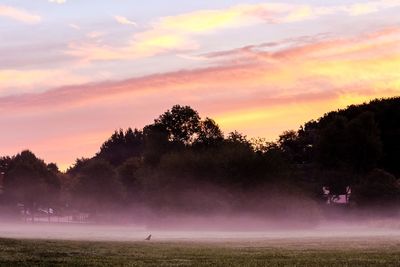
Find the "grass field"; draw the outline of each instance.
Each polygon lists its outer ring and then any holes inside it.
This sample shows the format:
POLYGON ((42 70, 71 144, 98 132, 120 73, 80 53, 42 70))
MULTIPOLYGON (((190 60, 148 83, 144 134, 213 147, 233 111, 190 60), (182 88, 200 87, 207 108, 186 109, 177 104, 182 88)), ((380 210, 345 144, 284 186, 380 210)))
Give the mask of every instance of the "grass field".
POLYGON ((82 241, 28 240, 6 239, 0 239, 0 266, 7 266, 327 266, 400 266, 400 241, 396 238, 375 238, 355 238, 349 239, 337 238, 324 239, 312 238, 291 240, 286 239, 247 241, 199 242, 151 242, 140 241, 132 242, 121 242, 99 241, 94 242, 82 241))

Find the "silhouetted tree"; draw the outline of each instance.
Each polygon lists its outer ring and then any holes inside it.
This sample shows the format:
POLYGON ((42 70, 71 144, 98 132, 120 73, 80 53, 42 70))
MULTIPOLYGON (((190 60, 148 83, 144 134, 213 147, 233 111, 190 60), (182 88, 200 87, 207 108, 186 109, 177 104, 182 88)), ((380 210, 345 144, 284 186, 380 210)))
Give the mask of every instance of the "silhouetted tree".
POLYGON ((345 117, 339 116, 335 116, 324 128, 320 130, 320 134, 319 139, 317 145, 317 160, 321 163, 323 167, 328 168, 344 168, 345 161, 348 152, 346 146, 347 141, 346 138, 346 129, 348 121, 345 117))
POLYGON ((353 199, 359 206, 364 207, 376 207, 382 209, 394 207, 398 207, 400 203, 400 180, 398 180, 391 174, 379 169, 375 169, 368 173, 366 176, 362 178, 360 183, 354 188, 353 193, 353 199))
POLYGON ((24 151, 14 157, 13 157, 5 174, 4 181, 5 192, 7 196, 16 203, 22 203, 26 214, 28 210, 32 216, 32 221, 35 212, 38 207, 43 206, 48 207, 56 201, 60 188, 60 183, 56 174, 50 170, 44 162, 36 157, 31 151, 24 151))
POLYGON ((350 166, 357 171, 367 171, 373 169, 377 165, 382 153, 382 143, 379 134, 379 130, 374 119, 373 113, 369 112, 363 112, 355 118, 350 121, 347 126, 347 139, 345 144, 346 152, 345 158, 347 159, 350 166))
POLYGON ((169 140, 179 142, 186 144, 193 142, 200 129, 200 118, 198 113, 189 106, 184 106, 176 105, 172 107, 172 109, 167 111, 163 114, 157 119, 156 119, 154 124, 159 126, 167 131, 169 140))
POLYGON ((12 161, 11 157, 7 156, 5 157, 0 157, 0 173, 2 173, 4 175, 8 170, 12 161))
POLYGON ((77 159, 76 160, 74 165, 67 169, 67 174, 74 177, 78 175, 81 171, 91 160, 91 159, 82 157, 77 159))
POLYGON ((153 166, 158 164, 163 154, 167 152, 173 148, 173 146, 169 140, 169 135, 166 129, 162 126, 158 124, 153 124, 145 127, 143 131, 144 135, 144 151, 143 155, 144 157, 145 163, 153 166))
POLYGON ((244 209, 249 192, 258 192, 262 199, 267 199, 272 191, 281 196, 281 204, 289 196, 309 196, 313 199, 322 199, 322 186, 328 186, 332 194, 342 194, 348 185, 354 189, 353 201, 360 207, 398 205, 398 182, 395 177, 400 175, 400 159, 397 154, 400 149, 400 98, 373 101, 362 105, 352 105, 345 109, 327 113, 317 120, 309 121, 297 131, 285 131, 276 142, 268 142, 264 139, 253 139, 249 141, 245 135, 235 131, 225 137, 216 122, 209 118, 202 120, 197 111, 188 106, 175 105, 141 130, 118 130, 103 144, 95 157, 78 159, 65 173, 61 173, 55 163, 46 164, 27 150, 14 157, 0 157, 0 172, 4 174, 5 195, 13 204, 22 203, 28 209, 33 211, 39 206, 54 204, 58 201, 65 204, 71 203, 93 212, 110 210, 120 204, 134 204, 138 202, 158 210, 180 209, 186 211, 192 207, 204 211, 212 209, 210 198, 204 197, 206 192, 212 195, 223 191, 237 209, 244 209), (207 191, 201 192, 205 189, 219 188, 213 193, 207 191), (62 188, 60 197, 59 191, 60 182, 62 188))
POLYGON ((47 165, 47 169, 51 172, 55 174, 56 174, 60 173, 59 169, 56 163, 50 163, 48 164, 47 165))
POLYGON ((287 157, 292 161, 298 164, 304 163, 304 155, 306 146, 305 145, 302 138, 300 138, 299 133, 295 131, 291 130, 292 131, 286 131, 282 134, 279 136, 278 143, 280 147, 287 157))
POLYGON ((77 181, 73 190, 76 197, 79 201, 81 207, 95 214, 100 211, 104 211, 121 203, 124 193, 123 188, 120 182, 117 178, 112 166, 106 161, 98 159, 92 159, 80 169, 77 175, 77 181))
POLYGON ((198 131, 198 136, 195 141, 195 145, 206 146, 215 146, 222 143, 224 139, 223 133, 215 121, 209 118, 204 119, 206 120, 200 122, 200 127, 198 131))
POLYGON ((126 161, 120 166, 118 167, 117 171, 118 177, 124 187, 126 191, 128 200, 138 200, 141 196, 142 186, 140 182, 140 176, 139 171, 143 166, 143 161, 136 157, 135 158, 131 158, 126 161))
POLYGON ((226 143, 233 145, 245 147, 250 150, 252 146, 250 141, 246 138, 248 137, 237 131, 235 131, 230 133, 229 132, 227 139, 226 138, 226 143))
POLYGON ((100 151, 96 156, 97 158, 106 160, 115 166, 119 166, 128 159, 134 157, 141 157, 143 153, 144 143, 143 132, 137 129, 133 130, 130 127, 125 133, 121 128, 119 131, 115 131, 113 135, 101 146, 100 151))

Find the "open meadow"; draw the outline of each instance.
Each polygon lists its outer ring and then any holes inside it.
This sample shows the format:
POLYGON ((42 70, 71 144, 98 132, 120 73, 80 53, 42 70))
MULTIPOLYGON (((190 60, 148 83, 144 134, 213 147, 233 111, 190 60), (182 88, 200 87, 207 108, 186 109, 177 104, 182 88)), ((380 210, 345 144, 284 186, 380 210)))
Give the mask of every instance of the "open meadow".
MULTIPOLYGON (((107 230, 106 226, 90 227, 84 232, 85 226, 76 227, 59 231, 54 227, 46 230, 39 236, 40 228, 36 227, 36 232, 31 230, 35 227, 23 229, 19 233, 6 230, 10 234, 0 240, 0 266, 7 266, 361 266, 400 266, 400 244, 399 231, 365 230, 348 229, 344 230, 328 231, 324 229, 307 231, 239 232, 202 232, 154 231, 152 241, 144 241, 141 237, 146 235, 143 230, 128 231, 127 227, 112 227, 107 230), (28 238, 21 238, 24 234, 28 238), (31 235, 26 235, 29 230, 31 235)), ((4 232, 0 232, 0 236, 4 236, 4 232)))

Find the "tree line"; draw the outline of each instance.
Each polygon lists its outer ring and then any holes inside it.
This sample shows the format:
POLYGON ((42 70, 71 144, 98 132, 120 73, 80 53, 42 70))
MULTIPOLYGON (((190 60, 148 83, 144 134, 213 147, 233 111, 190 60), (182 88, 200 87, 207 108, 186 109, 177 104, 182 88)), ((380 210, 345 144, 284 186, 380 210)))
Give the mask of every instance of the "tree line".
POLYGON ((0 196, 1 205, 11 210, 20 205, 24 213, 33 215, 38 209, 51 209, 59 212, 70 209, 88 212, 94 216, 108 212, 144 207, 158 212, 203 213, 212 214, 224 211, 253 211, 267 215, 286 216, 295 214, 300 206, 311 213, 325 205, 326 197, 323 193, 322 187, 328 188, 333 195, 342 195, 348 186, 352 188, 349 208, 355 209, 388 207, 399 208, 400 198, 400 183, 397 178, 400 174, 400 97, 377 100, 328 113, 317 120, 309 121, 296 131, 286 131, 274 142, 268 142, 261 138, 251 139, 236 131, 225 135, 215 121, 209 118, 202 119, 196 110, 188 106, 175 105, 142 129, 117 130, 104 142, 95 156, 91 158, 80 158, 65 172, 60 172, 54 163, 47 164, 28 150, 11 157, 0 157, 0 172, 3 177, 3 192, 0 196))

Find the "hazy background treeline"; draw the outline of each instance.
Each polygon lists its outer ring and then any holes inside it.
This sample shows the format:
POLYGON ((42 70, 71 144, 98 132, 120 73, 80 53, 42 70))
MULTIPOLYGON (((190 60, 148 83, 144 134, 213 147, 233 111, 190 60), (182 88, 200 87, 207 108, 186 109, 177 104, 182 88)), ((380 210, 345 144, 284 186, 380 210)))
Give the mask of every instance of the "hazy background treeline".
POLYGON ((116 130, 93 158, 81 158, 64 173, 59 171, 56 164, 47 164, 28 150, 14 156, 0 157, 0 170, 2 181, 0 204, 2 214, 23 214, 32 216, 41 213, 62 215, 72 211, 86 212, 92 219, 114 213, 113 219, 118 220, 114 214, 123 214, 119 218, 136 220, 145 210, 158 214, 198 214, 209 215, 232 214, 255 214, 269 218, 318 218, 328 207, 322 188, 328 187, 332 196, 343 194, 347 187, 351 188, 350 203, 343 207, 353 212, 372 210, 398 212, 400 201, 400 183, 397 178, 400 174, 400 98, 391 98, 354 106, 326 114, 318 120, 305 123, 299 130, 284 132, 276 142, 266 142, 263 138, 249 140, 245 135, 235 132, 224 135, 215 121, 209 118, 201 118, 197 111, 188 106, 174 106, 142 129, 116 130))

